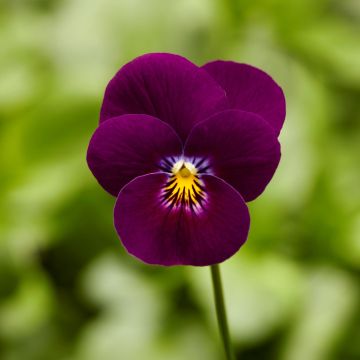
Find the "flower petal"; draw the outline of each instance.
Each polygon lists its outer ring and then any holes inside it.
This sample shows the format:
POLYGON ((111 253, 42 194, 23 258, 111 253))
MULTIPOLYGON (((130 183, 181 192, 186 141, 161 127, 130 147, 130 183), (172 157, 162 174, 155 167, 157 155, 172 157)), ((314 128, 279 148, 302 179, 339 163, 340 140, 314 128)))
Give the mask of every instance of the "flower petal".
POLYGON ((279 134, 285 119, 286 107, 284 93, 277 83, 265 72, 255 67, 246 64, 242 64, 230 61, 215 61, 205 64, 203 67, 223 88, 226 92, 230 104, 230 108, 232 108, 255 113, 261 116, 274 128, 277 135, 279 134))
POLYGON ((198 212, 191 211, 185 207, 171 208, 161 203, 161 190, 169 176, 165 174, 158 173, 145 175, 135 179, 125 186, 119 194, 114 211, 114 223, 119 236, 123 244, 129 253, 147 263, 169 266, 174 265, 187 265, 204 266, 221 262, 234 254, 246 240, 248 233, 250 220, 247 207, 239 193, 222 180, 210 175, 206 175, 202 177, 207 196, 207 200, 202 209, 198 212))
POLYGON ((184 150, 184 155, 188 157, 200 157, 207 158, 214 174, 223 179, 237 189, 246 201, 251 201, 261 194, 272 177, 278 165, 280 158, 280 145, 271 127, 258 115, 237 110, 228 110, 217 114, 195 126, 190 134, 184 150))
POLYGON ((154 53, 138 57, 121 68, 107 86, 101 110, 100 121, 106 120, 112 117, 128 113, 141 113, 154 116, 171 125, 182 139, 185 140, 193 125, 218 111, 228 108, 228 103, 224 91, 208 73, 181 56, 163 53, 154 53))
POLYGON ((87 155, 87 161, 90 169, 100 184, 112 195, 117 196, 121 188, 135 177, 148 173, 159 171, 160 162, 164 157, 173 156, 177 156, 182 154, 182 145, 179 138, 170 126, 160 120, 148 115, 130 114, 113 118, 101 124, 94 133, 89 145, 87 155))

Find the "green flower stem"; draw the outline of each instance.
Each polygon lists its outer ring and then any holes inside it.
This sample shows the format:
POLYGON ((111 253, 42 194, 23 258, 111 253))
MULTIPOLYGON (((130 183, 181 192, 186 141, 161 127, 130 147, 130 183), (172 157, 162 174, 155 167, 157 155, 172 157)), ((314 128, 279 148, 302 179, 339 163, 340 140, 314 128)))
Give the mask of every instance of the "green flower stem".
POLYGON ((232 348, 231 343, 229 331, 224 300, 221 278, 220 272, 220 268, 218 264, 216 264, 211 266, 211 271, 213 287, 215 304, 218 323, 219 329, 221 336, 227 360, 235 360, 235 356, 232 348))

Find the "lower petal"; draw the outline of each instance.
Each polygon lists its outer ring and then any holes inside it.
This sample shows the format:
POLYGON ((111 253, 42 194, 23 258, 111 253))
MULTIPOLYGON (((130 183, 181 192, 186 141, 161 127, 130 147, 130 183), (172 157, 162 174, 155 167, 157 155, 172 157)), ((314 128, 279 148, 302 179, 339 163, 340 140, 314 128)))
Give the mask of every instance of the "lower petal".
POLYGON ((138 177, 125 186, 119 193, 114 212, 114 224, 123 244, 128 252, 146 263, 168 266, 173 265, 188 265, 203 266, 222 262, 234 254, 247 239, 250 222, 247 206, 239 193, 224 181, 211 175, 205 175, 201 178, 205 194, 205 199, 198 211, 193 211, 185 206, 171 207, 162 201, 162 191, 168 179, 167 174, 157 173, 138 177))

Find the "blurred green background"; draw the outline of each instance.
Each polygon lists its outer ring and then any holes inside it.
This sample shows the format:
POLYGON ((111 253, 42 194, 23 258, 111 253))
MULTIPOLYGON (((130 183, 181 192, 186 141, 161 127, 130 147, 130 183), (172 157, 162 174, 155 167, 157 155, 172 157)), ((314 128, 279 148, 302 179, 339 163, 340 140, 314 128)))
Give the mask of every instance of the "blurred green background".
POLYGON ((99 187, 87 168, 85 157, 88 140, 96 127, 104 88, 119 67, 142 53, 160 51, 180 53, 199 65, 213 59, 222 58, 253 64, 269 72, 283 87, 287 98, 287 118, 281 137, 283 157, 275 177, 263 195, 250 205, 252 224, 249 240, 239 252, 222 266, 231 330, 239 359, 244 360, 351 360, 360 359, 360 4, 357 0, 264 0, 258 1, 242 0, 0 0, 0 360, 105 360, 172 359, 218 360, 223 356, 214 314, 209 270, 205 268, 181 267, 165 268, 147 266, 127 255, 120 244, 112 225, 113 199, 99 187))

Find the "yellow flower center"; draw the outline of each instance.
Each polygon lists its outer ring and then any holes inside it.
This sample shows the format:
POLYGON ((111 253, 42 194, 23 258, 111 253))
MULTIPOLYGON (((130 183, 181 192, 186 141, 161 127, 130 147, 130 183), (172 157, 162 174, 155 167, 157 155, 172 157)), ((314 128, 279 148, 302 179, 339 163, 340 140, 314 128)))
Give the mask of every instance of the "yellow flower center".
POLYGON ((173 166, 171 170, 171 174, 165 186, 163 197, 166 203, 172 207, 182 205, 194 210, 198 207, 205 198, 205 195, 202 181, 199 178, 198 172, 195 166, 191 163, 183 160, 178 160, 173 166))
POLYGON ((181 170, 180 168, 179 175, 183 178, 187 178, 191 176, 192 174, 190 170, 184 166, 181 170))

